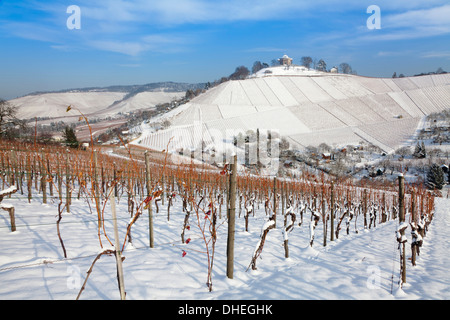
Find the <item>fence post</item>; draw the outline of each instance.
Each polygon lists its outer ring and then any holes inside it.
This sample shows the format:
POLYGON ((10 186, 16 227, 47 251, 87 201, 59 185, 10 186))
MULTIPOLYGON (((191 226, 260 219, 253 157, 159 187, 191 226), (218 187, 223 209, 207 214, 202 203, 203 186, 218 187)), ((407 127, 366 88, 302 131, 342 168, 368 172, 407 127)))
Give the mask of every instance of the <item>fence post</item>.
POLYGON ((234 250, 235 228, 235 223, 236 201, 236 187, 237 165, 237 157, 235 154, 234 158, 234 162, 231 166, 230 187, 230 201, 228 217, 228 228, 227 251, 227 276, 229 279, 233 279, 234 257, 234 250))

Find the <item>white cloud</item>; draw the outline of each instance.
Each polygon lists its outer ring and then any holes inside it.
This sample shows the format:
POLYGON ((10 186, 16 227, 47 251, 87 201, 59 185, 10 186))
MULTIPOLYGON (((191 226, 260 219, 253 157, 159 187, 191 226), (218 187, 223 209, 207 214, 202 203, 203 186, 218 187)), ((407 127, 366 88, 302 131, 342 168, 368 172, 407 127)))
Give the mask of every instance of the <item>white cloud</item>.
POLYGON ((419 10, 412 10, 397 14, 388 15, 383 18, 383 27, 389 31, 389 34, 380 37, 380 40, 388 40, 411 39, 441 35, 450 33, 450 5, 444 5, 442 6, 419 10))
POLYGON ((92 47, 99 50, 115 52, 131 56, 138 56, 149 51, 163 53, 173 53, 183 51, 187 43, 191 41, 194 42, 193 38, 189 36, 181 36, 173 34, 151 34, 149 35, 142 36, 133 41, 129 41, 121 39, 105 40, 92 40, 88 41, 88 46, 92 47))
POLYGON ((405 12, 397 14, 389 15, 385 18, 385 22, 391 27, 411 27, 415 28, 419 27, 432 26, 434 27, 439 26, 443 27, 450 28, 450 5, 445 5, 426 9, 416 10, 412 10, 405 12))
POLYGON ((404 56, 409 55, 413 53, 412 50, 408 50, 404 51, 381 51, 377 53, 377 56, 382 57, 393 57, 404 56))
POLYGON ((146 45, 138 42, 124 42, 108 40, 102 40, 98 41, 88 41, 88 45, 96 49, 105 51, 109 51, 123 54, 131 56, 136 56, 147 50, 146 45))
MULTIPOLYGON (((359 29, 358 36, 348 41, 355 43, 362 41, 396 41, 420 39, 446 35, 450 34, 450 4, 446 4, 435 7, 429 7, 425 9, 402 10, 401 12, 395 13, 381 10, 381 30, 375 30, 359 29)), ((381 51, 381 55, 386 54, 381 51)))
POLYGON ((436 51, 432 52, 428 52, 423 54, 422 57, 425 58, 446 58, 450 59, 450 51, 443 51, 439 52, 436 51))

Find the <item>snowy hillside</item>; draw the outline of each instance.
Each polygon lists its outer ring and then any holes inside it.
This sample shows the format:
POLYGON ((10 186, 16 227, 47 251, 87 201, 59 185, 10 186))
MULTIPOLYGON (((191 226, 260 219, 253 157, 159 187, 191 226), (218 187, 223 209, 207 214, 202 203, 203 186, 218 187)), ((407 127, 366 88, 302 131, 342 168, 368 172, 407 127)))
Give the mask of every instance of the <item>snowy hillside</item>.
POLYGON ((82 93, 78 92, 76 93, 50 93, 39 95, 31 95, 11 100, 10 102, 14 105, 18 107, 18 117, 24 119, 28 119, 36 117, 65 117, 69 114, 66 112, 68 105, 75 105, 83 114, 89 114, 93 112, 98 112, 105 109, 117 100, 120 100, 124 97, 125 93, 115 92, 96 92, 82 93))
MULTIPOLYGON (((325 73, 298 67, 287 68, 280 66, 262 70, 245 80, 229 81, 211 89, 193 99, 172 117, 166 116, 174 128, 202 123, 208 131, 220 132, 223 137, 227 137, 227 130, 278 130, 282 136, 288 137, 290 143, 300 149, 310 145, 316 146, 324 142, 332 146, 344 146, 348 144, 358 144, 362 139, 378 146, 385 151, 391 152, 400 146, 414 134, 424 116, 450 108, 450 74, 390 79, 372 78, 350 75, 325 73)), ((152 133, 144 131, 143 136, 139 140, 143 146, 160 149, 162 145, 166 146, 170 135, 166 132, 152 133)))
MULTIPOLYGON (((140 218, 133 227, 133 245, 129 244, 123 253, 124 280, 127 299, 216 300, 369 299, 450 299, 450 276, 448 270, 450 259, 448 254, 450 225, 450 199, 436 198, 435 217, 430 225, 415 267, 407 260, 406 284, 399 289, 399 260, 395 233, 399 220, 391 220, 368 230, 363 230, 362 217, 356 221, 357 234, 352 223, 349 236, 343 230, 338 240, 322 245, 322 222, 316 229, 316 242, 309 248, 309 215, 304 217, 303 226, 295 226, 289 236, 290 257, 286 259, 282 248, 283 234, 280 226, 270 231, 257 264, 259 269, 246 271, 266 220, 264 208, 257 209, 254 217, 250 216, 249 231, 245 232, 243 215, 236 219, 234 280, 226 278, 226 221, 218 230, 213 273, 213 291, 209 293, 205 285, 207 261, 202 249, 202 239, 193 226, 186 235, 190 240, 189 244, 180 244, 180 234, 184 216, 181 210, 181 199, 177 197, 168 223, 166 207, 162 207, 160 213, 154 215, 155 249, 148 248, 148 216, 140 218)), ((11 233, 8 216, 2 215, 0 221, 0 240, 2 247, 0 254, 0 299, 71 299, 75 299, 94 259, 101 251, 97 237, 97 223, 84 200, 73 199, 72 213, 63 213, 60 228, 68 256, 64 259, 55 225, 57 209, 57 203, 42 204, 39 195, 34 195, 30 204, 18 193, 2 202, 16 207, 16 231, 11 233)), ((103 256, 95 265, 80 299, 120 299, 117 285, 115 259, 111 256, 103 256)), ((119 236, 122 242, 129 217, 126 197, 118 201, 119 236)), ((105 214, 105 229, 112 235, 112 220, 108 205, 105 214)), ((410 230, 408 226, 407 233, 406 257, 410 257, 410 230)))
POLYGON ((156 105, 170 102, 185 96, 185 87, 189 88, 196 85, 169 83, 161 83, 161 86, 165 85, 167 87, 157 87, 158 84, 138 86, 118 86, 101 89, 86 89, 68 90, 60 92, 42 93, 31 94, 17 99, 9 100, 12 104, 18 107, 18 117, 24 119, 28 119, 36 117, 48 117, 52 118, 65 117, 69 115, 66 111, 68 105, 73 105, 85 115, 95 117, 104 117, 113 116, 119 113, 127 113, 142 109, 154 108, 156 105))

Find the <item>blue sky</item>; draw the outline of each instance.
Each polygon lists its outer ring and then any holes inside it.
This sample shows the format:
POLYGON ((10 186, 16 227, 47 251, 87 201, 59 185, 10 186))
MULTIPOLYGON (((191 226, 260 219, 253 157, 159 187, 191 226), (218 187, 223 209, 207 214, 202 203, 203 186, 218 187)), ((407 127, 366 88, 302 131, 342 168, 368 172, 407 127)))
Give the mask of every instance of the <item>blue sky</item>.
POLYGON ((288 53, 299 64, 302 56, 324 59, 330 67, 347 61, 360 76, 389 77, 395 72, 409 75, 436 70, 439 66, 450 72, 450 5, 448 0, 344 0, 340 1, 266 0, 166 0, 162 1, 140 0, 72 0, 24 1, 0 0, 0 98, 9 99, 36 91, 98 86, 141 84, 163 81, 196 82, 212 81, 231 74, 237 66, 244 65, 250 69, 254 61, 268 62, 288 53), (381 10, 381 29, 368 30, 366 22, 371 15, 366 9, 371 5, 377 5, 381 10), (80 29, 68 30, 67 21, 71 15, 66 9, 73 4, 80 8, 80 29))

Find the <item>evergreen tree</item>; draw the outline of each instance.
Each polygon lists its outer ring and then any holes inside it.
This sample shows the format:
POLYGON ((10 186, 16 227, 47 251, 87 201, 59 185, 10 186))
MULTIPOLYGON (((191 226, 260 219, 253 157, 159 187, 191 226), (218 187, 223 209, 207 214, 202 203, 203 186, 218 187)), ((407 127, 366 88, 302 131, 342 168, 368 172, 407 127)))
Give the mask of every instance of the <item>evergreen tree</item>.
POLYGON ((444 173, 441 167, 442 166, 436 165, 438 164, 433 164, 430 168, 427 174, 426 182, 426 186, 430 189, 436 189, 441 190, 445 184, 444 173))
POLYGON ((67 126, 66 127, 63 133, 63 138, 66 145, 72 148, 78 148, 79 144, 79 143, 75 134, 75 133, 74 129, 67 126))
POLYGON ((413 155, 416 159, 417 158, 421 159, 426 157, 426 152, 425 147, 422 141, 422 146, 418 141, 414 151, 413 155))

